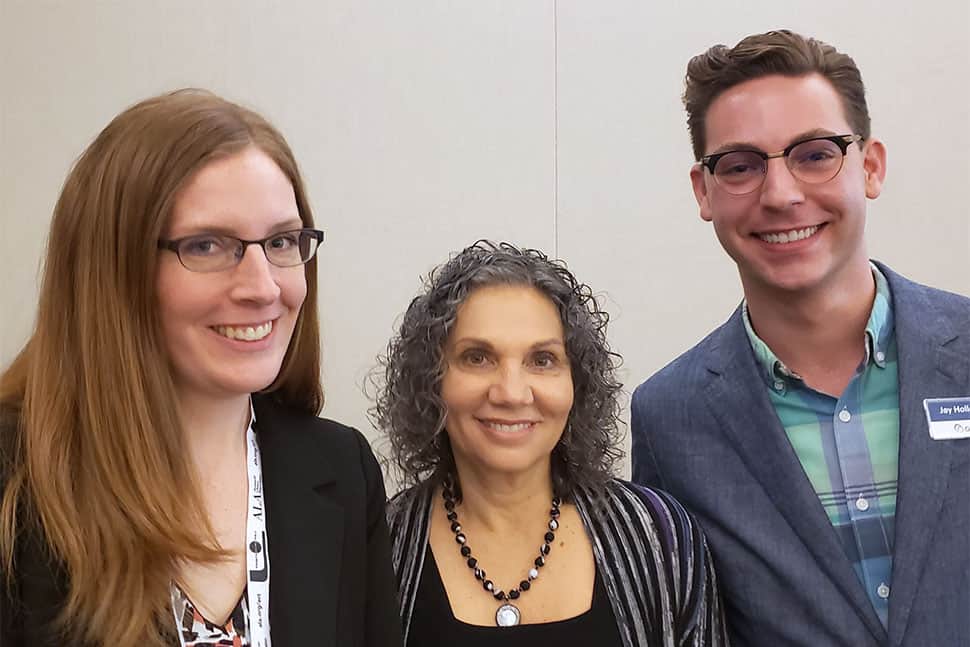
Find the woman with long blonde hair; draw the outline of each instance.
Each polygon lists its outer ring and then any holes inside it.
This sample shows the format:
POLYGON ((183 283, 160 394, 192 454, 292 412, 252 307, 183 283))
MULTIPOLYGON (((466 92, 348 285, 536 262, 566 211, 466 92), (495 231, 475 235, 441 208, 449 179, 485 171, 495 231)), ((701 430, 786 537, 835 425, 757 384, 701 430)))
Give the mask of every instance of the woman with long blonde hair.
POLYGON ((364 438, 353 429, 316 417, 324 402, 320 383, 315 254, 324 234, 315 229, 304 186, 291 151, 280 133, 258 114, 203 91, 184 90, 146 100, 118 114, 79 158, 68 177, 54 211, 35 328, 23 350, 0 377, 0 639, 2 647, 270 645, 394 645, 400 642, 380 470, 364 438))

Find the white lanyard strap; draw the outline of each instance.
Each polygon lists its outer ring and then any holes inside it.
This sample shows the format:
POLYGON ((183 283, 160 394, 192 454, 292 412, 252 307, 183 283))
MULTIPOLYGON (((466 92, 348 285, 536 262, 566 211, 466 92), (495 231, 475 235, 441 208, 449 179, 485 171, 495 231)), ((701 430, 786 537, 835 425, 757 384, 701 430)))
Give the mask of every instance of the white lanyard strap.
POLYGON ((253 426, 255 417, 251 417, 251 421, 247 433, 247 468, 249 480, 249 490, 246 532, 247 540, 246 548, 248 577, 249 642, 252 647, 271 647, 269 616, 269 587, 270 570, 265 517, 260 450, 253 426))
MULTIPOLYGON (((248 644, 252 647, 271 647, 269 616, 269 560, 262 481, 261 456, 254 429, 254 414, 251 414, 246 440, 247 444, 248 501, 247 508, 246 539, 248 618, 248 644)), ((172 607, 175 618, 177 631, 181 647, 186 645, 182 629, 177 589, 172 586, 172 607)))

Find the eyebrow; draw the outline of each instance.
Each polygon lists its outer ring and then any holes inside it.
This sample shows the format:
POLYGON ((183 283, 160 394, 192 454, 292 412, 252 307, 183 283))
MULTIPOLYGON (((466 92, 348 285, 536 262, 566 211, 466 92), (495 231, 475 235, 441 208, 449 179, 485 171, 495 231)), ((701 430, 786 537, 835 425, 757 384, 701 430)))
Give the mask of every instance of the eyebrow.
MULTIPOLYGON (((178 236, 168 236, 174 239, 209 234, 220 235, 238 238, 236 228, 217 225, 206 225, 201 223, 197 225, 190 225, 184 228, 184 233, 178 236)), ((267 236, 271 236, 280 232, 303 228, 304 224, 301 218, 297 216, 273 224, 268 230, 267 236)))
MULTIPOLYGON (((456 348, 461 345, 482 346, 492 351, 495 347, 486 339, 475 337, 461 337, 453 343, 453 347, 456 348)), ((556 338, 551 338, 534 343, 530 346, 530 350, 535 350, 553 346, 558 347, 565 348, 564 341, 556 338)))
MULTIPOLYGON (((725 143, 704 157, 732 151, 751 151, 766 152, 760 147, 748 142, 734 141, 725 143)), ((785 148, 794 143, 819 137, 826 137, 835 136, 838 134, 830 130, 821 128, 815 128, 800 133, 791 138, 785 148)))

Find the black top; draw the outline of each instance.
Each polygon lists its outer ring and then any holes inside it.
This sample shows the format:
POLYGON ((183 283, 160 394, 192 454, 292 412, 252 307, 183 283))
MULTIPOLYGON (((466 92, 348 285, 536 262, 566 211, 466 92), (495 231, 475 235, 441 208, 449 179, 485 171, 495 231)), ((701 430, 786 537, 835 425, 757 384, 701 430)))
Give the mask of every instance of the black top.
MULTIPOLYGON (((408 647, 458 646, 465 647, 536 647, 540 645, 560 647, 597 645, 595 647, 621 647, 622 643, 613 611, 598 568, 596 572, 591 608, 578 616, 558 621, 509 627, 486 627, 468 624, 454 618, 432 551, 426 547, 423 569, 411 619, 408 641, 408 647)), ((496 611, 500 605, 496 601, 496 611)))

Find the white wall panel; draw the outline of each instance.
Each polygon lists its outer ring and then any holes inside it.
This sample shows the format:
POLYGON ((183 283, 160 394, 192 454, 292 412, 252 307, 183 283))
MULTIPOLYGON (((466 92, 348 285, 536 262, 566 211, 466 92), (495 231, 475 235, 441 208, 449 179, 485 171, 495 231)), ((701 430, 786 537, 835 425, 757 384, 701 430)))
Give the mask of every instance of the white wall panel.
POLYGON ((554 199, 554 38, 552 2, 257 2, 214 1, 44 2, 2 0, 2 135, 0 190, 3 227, 0 254, 8 260, 9 279, 0 295, 3 324, 0 364, 8 362, 24 342, 33 321, 39 264, 51 210, 71 162, 118 111, 141 98, 181 86, 204 86, 263 112, 280 127, 293 146, 306 178, 318 225, 327 231, 320 264, 326 414, 370 432, 364 413, 368 405, 361 390, 363 378, 386 343, 395 320, 419 287, 419 277, 455 250, 481 237, 502 238, 549 249, 553 243, 554 199))
POLYGON ((716 41, 731 44, 749 33, 785 26, 828 40, 857 59, 867 83, 875 133, 888 142, 889 174, 883 196, 869 206, 870 253, 919 280, 970 295, 970 210, 963 195, 970 178, 970 97, 966 81, 970 55, 970 18, 965 0, 915 4, 874 1, 656 3, 630 0, 378 1, 0 0, 0 255, 7 263, 0 298, 0 365, 7 363, 24 342, 33 321, 39 266, 52 207, 71 162, 104 125, 126 105, 162 91, 188 85, 206 87, 263 112, 286 133, 304 170, 318 223, 327 233, 320 264, 327 415, 368 430, 361 384, 419 283, 418 276, 476 237, 507 239, 556 253, 603 296, 613 318, 611 340, 627 361, 621 375, 629 390, 728 316, 741 296, 735 269, 697 213, 687 178, 691 155, 680 97, 686 61, 716 41))

